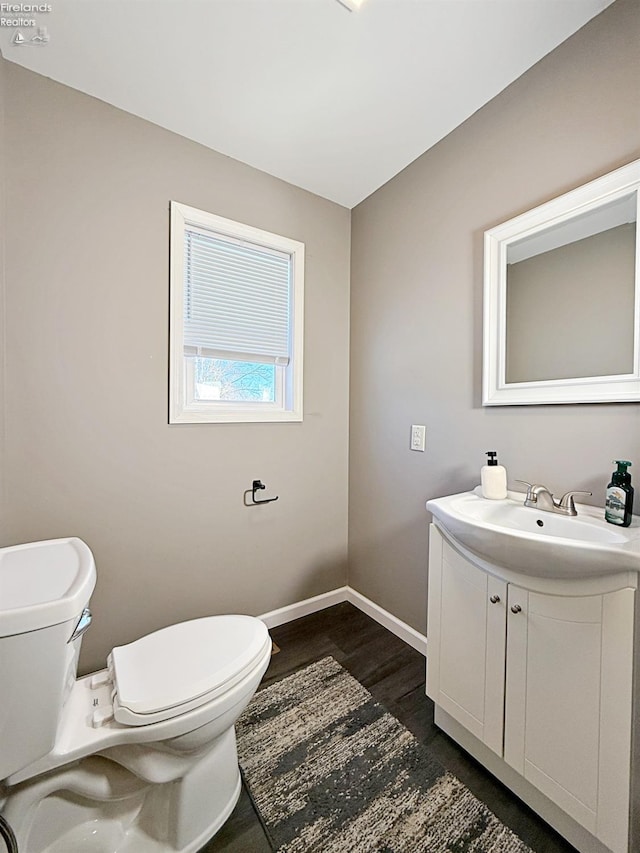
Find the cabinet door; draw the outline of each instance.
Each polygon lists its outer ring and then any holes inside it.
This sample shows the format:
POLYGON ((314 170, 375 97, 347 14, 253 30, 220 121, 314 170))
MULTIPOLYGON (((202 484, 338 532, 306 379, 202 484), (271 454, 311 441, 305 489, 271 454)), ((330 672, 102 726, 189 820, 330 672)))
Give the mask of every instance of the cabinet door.
POLYGON ((631 667, 634 590, 626 589, 604 595, 574 596, 543 595, 510 585, 508 594, 506 699, 504 760, 588 830, 614 850, 626 851, 630 751, 631 667))
POLYGON ((494 751, 502 755, 504 685, 505 620, 506 584, 472 565, 447 544, 433 525, 430 540, 427 673, 427 693, 436 703, 494 751))

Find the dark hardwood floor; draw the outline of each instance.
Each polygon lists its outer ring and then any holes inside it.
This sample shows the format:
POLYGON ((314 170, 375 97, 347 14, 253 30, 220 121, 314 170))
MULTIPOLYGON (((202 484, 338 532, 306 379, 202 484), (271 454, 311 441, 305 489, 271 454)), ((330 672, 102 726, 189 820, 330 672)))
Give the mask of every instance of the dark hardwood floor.
MULTIPOLYGON (((423 656, 350 604, 343 603, 271 630, 271 636, 281 651, 273 656, 263 681, 266 685, 328 655, 332 656, 373 694, 375 698, 411 731, 418 740, 429 747, 443 765, 453 773, 508 826, 513 830, 537 853, 576 853, 575 849, 565 841, 516 797, 435 726, 433 720, 433 703, 425 694, 425 661, 423 656)), ((202 853, 269 853, 271 848, 247 794, 244 790, 231 817, 216 836, 202 849, 202 853)))

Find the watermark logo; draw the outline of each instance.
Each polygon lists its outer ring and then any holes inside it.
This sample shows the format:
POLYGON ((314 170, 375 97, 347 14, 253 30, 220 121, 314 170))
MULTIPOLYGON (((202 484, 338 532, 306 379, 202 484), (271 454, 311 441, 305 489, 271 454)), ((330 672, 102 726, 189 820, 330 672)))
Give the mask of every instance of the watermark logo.
POLYGON ((0 27, 15 29, 10 43, 18 47, 29 46, 42 46, 49 43, 50 37, 46 27, 35 17, 25 17, 25 15, 33 16, 37 15, 48 14, 53 10, 50 3, 12 3, 0 2, 0 27))
POLYGON ((30 36, 24 36, 20 30, 16 31, 16 32, 12 39, 12 44, 19 46, 29 45, 33 46, 44 45, 48 43, 50 39, 46 27, 38 27, 36 35, 30 36))

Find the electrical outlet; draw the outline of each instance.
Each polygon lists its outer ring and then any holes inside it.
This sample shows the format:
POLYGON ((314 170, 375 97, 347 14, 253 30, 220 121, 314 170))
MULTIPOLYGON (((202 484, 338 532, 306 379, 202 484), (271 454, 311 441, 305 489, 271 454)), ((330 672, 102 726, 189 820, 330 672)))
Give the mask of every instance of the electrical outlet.
POLYGON ((412 425, 411 429, 410 450, 425 452, 426 430, 426 425, 412 425))

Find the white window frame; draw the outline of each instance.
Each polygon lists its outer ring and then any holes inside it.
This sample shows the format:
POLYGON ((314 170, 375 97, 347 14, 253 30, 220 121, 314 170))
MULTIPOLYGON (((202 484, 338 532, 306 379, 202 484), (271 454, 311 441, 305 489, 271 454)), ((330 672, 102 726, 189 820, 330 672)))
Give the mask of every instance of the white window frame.
POLYGON ((304 311, 304 244, 294 240, 172 201, 170 223, 170 331, 169 423, 274 422, 303 421, 303 333, 304 311), (195 399, 194 360, 184 355, 184 292, 185 288, 184 251, 185 232, 186 228, 197 228, 218 237, 227 237, 288 254, 291 260, 292 281, 290 311, 289 363, 285 366, 276 365, 276 402, 256 402, 195 399))

